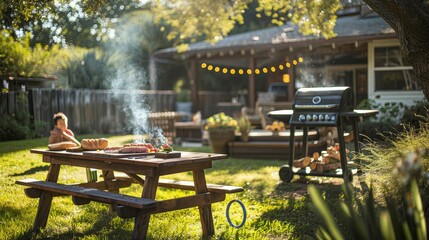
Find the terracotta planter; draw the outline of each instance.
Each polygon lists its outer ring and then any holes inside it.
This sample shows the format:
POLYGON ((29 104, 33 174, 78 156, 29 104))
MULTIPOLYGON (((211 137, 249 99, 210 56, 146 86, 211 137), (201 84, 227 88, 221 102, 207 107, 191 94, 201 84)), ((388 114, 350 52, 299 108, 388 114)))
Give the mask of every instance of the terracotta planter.
POLYGON ((227 155, 229 149, 228 144, 229 142, 234 141, 235 137, 234 129, 232 128, 226 128, 224 129, 212 129, 208 131, 210 144, 212 148, 214 153, 226 153, 227 155))

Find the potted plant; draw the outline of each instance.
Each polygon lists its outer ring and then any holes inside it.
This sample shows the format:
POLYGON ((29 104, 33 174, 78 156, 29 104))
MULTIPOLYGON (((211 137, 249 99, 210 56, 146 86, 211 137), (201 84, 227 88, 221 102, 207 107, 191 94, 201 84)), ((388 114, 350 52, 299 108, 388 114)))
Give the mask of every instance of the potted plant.
POLYGON ((241 115, 237 121, 239 132, 240 130, 241 135, 240 137, 242 141, 247 142, 249 139, 249 132, 251 131, 252 127, 251 123, 247 115, 241 115))
POLYGON ((235 140, 235 131, 238 127, 237 121, 233 118, 231 116, 227 115, 223 112, 210 116, 206 121, 205 129, 208 131, 210 144, 215 154, 216 153, 228 153, 228 143, 235 140))
POLYGON ((184 83, 183 79, 176 82, 174 89, 177 93, 176 111, 191 115, 192 109, 191 94, 190 90, 183 87, 184 83))

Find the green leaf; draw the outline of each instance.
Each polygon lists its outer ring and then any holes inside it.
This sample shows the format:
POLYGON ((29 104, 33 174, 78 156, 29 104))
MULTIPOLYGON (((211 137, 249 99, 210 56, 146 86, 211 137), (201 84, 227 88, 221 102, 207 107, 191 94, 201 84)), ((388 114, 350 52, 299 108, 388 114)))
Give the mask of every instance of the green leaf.
POLYGON ((344 239, 338 227, 334 221, 334 218, 329 209, 326 203, 322 198, 322 197, 317 189, 314 185, 309 185, 308 188, 309 194, 313 203, 321 216, 324 220, 324 221, 327 226, 328 231, 332 239, 344 239))

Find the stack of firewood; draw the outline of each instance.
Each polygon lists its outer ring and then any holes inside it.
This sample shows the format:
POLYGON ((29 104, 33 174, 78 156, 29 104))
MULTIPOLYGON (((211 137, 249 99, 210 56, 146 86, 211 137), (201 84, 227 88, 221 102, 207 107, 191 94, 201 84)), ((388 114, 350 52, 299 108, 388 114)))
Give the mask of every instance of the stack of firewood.
MULTIPOLYGON (((339 148, 340 148, 338 142, 333 146, 328 147, 326 151, 322 151, 319 155, 319 152, 314 152, 311 158, 308 156, 294 161, 293 166, 297 168, 303 168, 310 167, 311 171, 318 172, 325 172, 333 170, 341 167, 341 158, 339 148)), ((350 153, 348 149, 346 149, 346 153, 350 153)), ((346 157, 347 161, 350 160, 346 157)))

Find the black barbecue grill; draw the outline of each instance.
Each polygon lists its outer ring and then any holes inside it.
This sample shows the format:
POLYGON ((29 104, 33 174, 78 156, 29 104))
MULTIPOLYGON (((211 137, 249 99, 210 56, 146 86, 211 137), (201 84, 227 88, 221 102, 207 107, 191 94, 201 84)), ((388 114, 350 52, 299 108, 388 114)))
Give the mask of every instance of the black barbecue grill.
POLYGON ((289 164, 281 167, 279 173, 281 180, 286 182, 290 182, 295 174, 301 175, 320 176, 342 177, 347 181, 351 181, 353 176, 351 172, 347 168, 347 163, 345 142, 344 135, 344 126, 348 124, 352 125, 353 131, 354 147, 356 152, 359 152, 358 133, 357 122, 366 116, 371 116, 377 114, 378 110, 353 110, 353 93, 350 87, 319 87, 317 88, 302 88, 297 91, 295 95, 292 110, 281 110, 268 113, 269 117, 285 122, 289 122, 290 126, 290 139, 289 164), (302 146, 303 146, 304 156, 308 156, 308 129, 311 127, 322 127, 329 126, 336 127, 338 132, 338 138, 340 149, 341 172, 311 172, 305 169, 297 170, 292 168, 295 157, 295 128, 302 127, 304 136, 302 146))

